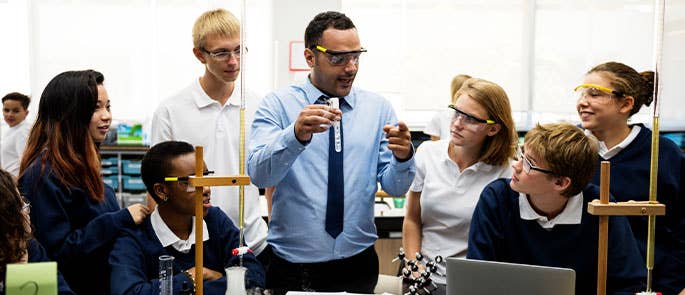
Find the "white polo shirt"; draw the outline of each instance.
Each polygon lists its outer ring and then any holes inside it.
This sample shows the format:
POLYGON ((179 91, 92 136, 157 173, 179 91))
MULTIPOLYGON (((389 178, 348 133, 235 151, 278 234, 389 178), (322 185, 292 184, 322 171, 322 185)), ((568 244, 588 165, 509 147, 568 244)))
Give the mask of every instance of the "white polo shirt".
MULTIPOLYGON (((195 243, 195 216, 192 217, 192 229, 187 240, 183 240, 176 236, 173 232, 162 219, 157 208, 156 207, 150 217, 152 227, 156 235, 163 247, 167 247, 170 245, 179 252, 187 254, 195 243)), ((203 241, 208 241, 210 237, 205 220, 202 221, 203 231, 203 241)))
POLYGON ((565 207, 560 214, 550 220, 545 216, 539 215, 532 207, 526 195, 527 194, 520 193, 519 198, 520 218, 526 220, 536 220, 541 227, 550 232, 556 224, 581 224, 583 201, 583 195, 582 190, 580 193, 569 198, 565 207))
POLYGON ((6 130, 2 140, 1 163, 2 168, 17 178, 19 171, 21 158, 23 154, 28 136, 33 123, 26 119, 13 127, 8 127, 6 130))
MULTIPOLYGON (((611 159, 614 156, 631 144, 633 140, 637 137, 641 129, 641 127, 637 125, 633 125, 630 132, 626 138, 620 143, 610 149, 606 145, 604 141, 598 141, 598 154, 603 158, 607 160, 611 159)), ((585 129, 585 135, 593 135, 590 130, 585 129)))
POLYGON ((451 123, 454 112, 452 109, 444 109, 446 110, 437 111, 432 118, 427 124, 423 132, 426 134, 433 136, 439 136, 441 140, 444 139, 450 139, 451 136, 450 131, 451 123))
MULTIPOLYGON (((421 251, 424 256, 432 260, 439 254, 444 258, 451 257, 465 257, 468 244, 468 233, 472 215, 483 188, 491 182, 497 179, 512 176, 513 170, 510 165, 502 166, 494 166, 479 162, 467 168, 460 172, 458 166, 449 158, 448 153, 449 140, 428 141, 421 144, 415 155, 416 167, 417 172, 410 190, 416 192, 421 192, 420 203, 421 207, 422 235, 421 251)), ((434 274, 430 277, 437 283, 446 284, 446 277, 434 274)), ((445 263, 437 265, 441 274, 446 274, 445 263)))
MULTIPOLYGON (((190 85, 175 95, 161 102, 153 117, 151 129, 151 145, 168 140, 186 141, 194 146, 201 145, 204 149, 204 159, 209 170, 215 171, 215 175, 239 175, 240 103, 240 86, 237 82, 233 92, 226 104, 222 106, 206 94, 199 83, 199 79, 195 79, 190 85)), ((245 187, 245 242, 257 256, 266 246, 267 226, 260 213, 258 188, 252 184, 245 187)), ((238 228, 239 222, 239 186, 211 187, 212 194, 211 203, 225 212, 238 228)), ((246 101, 245 118, 245 137, 246 145, 249 138, 249 131, 256 108, 260 100, 256 95, 248 92, 246 101)), ((247 161, 247 149, 244 156, 247 161)))

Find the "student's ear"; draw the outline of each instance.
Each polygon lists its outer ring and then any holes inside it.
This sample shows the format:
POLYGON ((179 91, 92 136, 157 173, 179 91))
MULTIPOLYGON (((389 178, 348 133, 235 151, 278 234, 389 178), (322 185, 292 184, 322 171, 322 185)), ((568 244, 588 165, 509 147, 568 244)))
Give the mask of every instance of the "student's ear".
POLYGON ((308 66, 311 68, 315 65, 315 56, 314 52, 310 49, 309 48, 305 48, 304 52, 304 56, 308 66))
POLYGON ((161 183, 155 183, 153 187, 153 189, 156 195, 164 202, 161 203, 168 201, 169 196, 168 195, 166 190, 166 186, 165 186, 161 183))
POLYGON ((630 114, 631 110, 632 110, 635 103, 635 100, 633 96, 625 96, 624 98, 619 100, 619 112, 622 113, 626 114, 630 114))
POLYGON ((555 180, 555 189, 560 192, 565 190, 569 187, 571 183, 571 179, 569 177, 565 176, 560 176, 562 177, 557 177, 555 180))
POLYGON ((488 131, 487 136, 493 136, 497 134, 501 129, 501 125, 498 123, 496 124, 488 125, 488 131))
POLYGON ((192 50, 194 55, 201 63, 206 64, 206 60, 205 56, 202 51, 198 48, 193 48, 192 50))

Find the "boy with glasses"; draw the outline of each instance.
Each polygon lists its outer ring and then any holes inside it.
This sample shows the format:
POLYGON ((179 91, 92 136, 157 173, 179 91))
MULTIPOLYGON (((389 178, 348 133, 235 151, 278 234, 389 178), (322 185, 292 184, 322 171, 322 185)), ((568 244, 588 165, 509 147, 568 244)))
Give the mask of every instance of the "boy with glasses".
MULTIPOLYGON (((594 173, 598 147, 595 139, 587 136, 579 128, 566 123, 538 125, 526 134, 524 149, 520 150, 518 159, 513 166, 514 173, 511 179, 500 179, 493 182, 484 189, 475 210, 470 227, 467 258, 474 259, 570 268, 576 271, 576 294, 592 294, 596 292, 598 241, 598 217, 587 213, 587 203, 599 197, 599 189, 596 185, 588 184, 594 173)), ((636 243, 627 220, 624 216, 612 216, 609 221, 607 294, 632 294, 643 289, 641 283, 646 275, 636 243)))
MULTIPOLYGON (((196 21, 192 30, 193 42, 193 54, 205 67, 204 74, 178 93, 162 102, 154 114, 151 131, 151 144, 169 140, 185 141, 195 146, 199 145, 204 147, 204 156, 207 163, 215 169, 217 175, 239 175, 239 165, 241 85, 237 81, 240 71, 241 48, 240 23, 234 15, 222 8, 203 13, 196 21)), ((253 185, 244 186, 244 234, 245 244, 250 247, 263 263, 261 254, 266 247, 267 226, 260 213, 258 188, 253 185)), ((239 188, 235 186, 222 186, 213 188, 213 203, 227 214, 235 224, 239 224, 239 188)), ((245 124, 249 126, 259 99, 254 93, 246 91, 245 124)))
POLYGON ((174 257, 173 289, 181 291, 184 283, 191 291, 196 284, 203 283, 206 294, 225 294, 226 286, 225 267, 239 265, 239 260, 246 269, 246 288, 264 288, 264 270, 252 253, 246 253, 241 258, 237 255, 233 255, 233 250, 239 247, 239 231, 222 210, 212 206, 209 187, 203 187, 203 253, 204 257, 203 282, 195 282, 195 215, 195 187, 189 186, 187 180, 195 171, 195 155, 193 146, 185 142, 168 141, 153 146, 144 156, 141 166, 141 176, 148 192, 158 205, 150 216, 138 228, 125 231, 115 242, 109 259, 111 270, 112 294, 152 294, 159 291, 159 256, 170 255, 174 257))
POLYGON ((364 51, 354 24, 347 16, 338 12, 325 12, 316 15, 306 28, 304 56, 311 71, 304 84, 292 86, 266 95, 257 111, 252 127, 247 170, 255 184, 264 187, 275 186, 269 232, 269 244, 272 250, 270 266, 267 270, 267 288, 279 291, 298 290, 337 292, 372 293, 378 278, 378 259, 373 245, 377 237, 374 221, 374 198, 379 180, 383 189, 391 195, 398 196, 406 192, 414 176, 413 149, 407 124, 398 121, 389 101, 377 94, 352 87, 358 68, 361 55, 364 51))

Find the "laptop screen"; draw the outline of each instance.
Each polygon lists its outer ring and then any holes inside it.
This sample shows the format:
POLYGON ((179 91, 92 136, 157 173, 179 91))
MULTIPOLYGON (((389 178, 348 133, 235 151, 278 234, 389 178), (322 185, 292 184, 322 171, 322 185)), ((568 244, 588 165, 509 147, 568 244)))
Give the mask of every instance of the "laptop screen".
POLYGON ((463 259, 459 258, 448 258, 446 262, 447 266, 447 295, 497 294, 524 295, 540 295, 546 294, 575 295, 575 271, 571 269, 489 261, 463 259))

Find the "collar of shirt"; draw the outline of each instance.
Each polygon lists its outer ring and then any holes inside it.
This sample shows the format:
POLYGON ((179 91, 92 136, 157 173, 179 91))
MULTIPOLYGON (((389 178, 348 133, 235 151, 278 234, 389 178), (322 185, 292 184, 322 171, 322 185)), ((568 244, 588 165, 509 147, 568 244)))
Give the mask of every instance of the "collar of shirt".
MULTIPOLYGON (((157 207, 150 216, 152 228, 163 247, 167 247, 170 245, 179 252, 188 253, 191 248, 195 243, 195 216, 192 217, 193 223, 191 232, 187 240, 182 240, 174 234, 162 219, 158 211, 157 207)), ((203 241, 206 241, 210 238, 205 221, 203 219, 203 241)))
POLYGON ((521 192, 519 196, 520 218, 526 220, 536 220, 545 230, 550 230, 557 224, 581 224, 583 201, 583 195, 581 191, 579 194, 570 197, 563 211, 553 219, 549 220, 544 216, 539 215, 532 207, 529 202, 526 195, 521 192))
MULTIPOLYGON (((207 107, 213 104, 219 105, 219 102, 209 97, 202 87, 200 83, 200 78, 195 80, 196 86, 203 90, 200 95, 194 96, 194 102, 198 108, 202 108, 207 107)), ((234 83, 234 88, 232 93, 227 102, 223 107, 225 107, 229 105, 234 106, 240 106, 240 94, 241 90, 240 83, 234 83)))
MULTIPOLYGON (((622 142, 615 146, 610 149, 607 148, 606 144, 602 141, 598 141, 598 154, 604 159, 608 160, 617 154, 631 144, 632 142, 638 135, 642 128, 638 125, 633 125, 630 132, 626 138, 622 142)), ((585 132, 586 135, 592 135, 591 131, 586 129, 585 132)))
MULTIPOLYGON (((314 104, 320 96, 324 95, 328 97, 328 95, 324 93, 313 85, 308 77, 305 83, 302 88, 305 93, 305 97, 309 104, 314 104)), ((354 108, 356 100, 355 90, 353 87, 349 94, 341 100, 342 104, 346 104, 352 109, 354 108)))
MULTIPOLYGON (((460 174, 468 170, 472 170, 475 172, 484 172, 486 173, 496 168, 495 166, 487 164, 481 161, 479 161, 474 164, 468 167, 462 171, 460 171, 460 174)), ((448 139, 441 139, 440 142, 446 142, 446 147, 445 145, 443 156, 444 154, 443 162, 447 165, 452 165, 457 167, 458 170, 459 166, 450 158, 449 152, 450 140, 448 139)))

